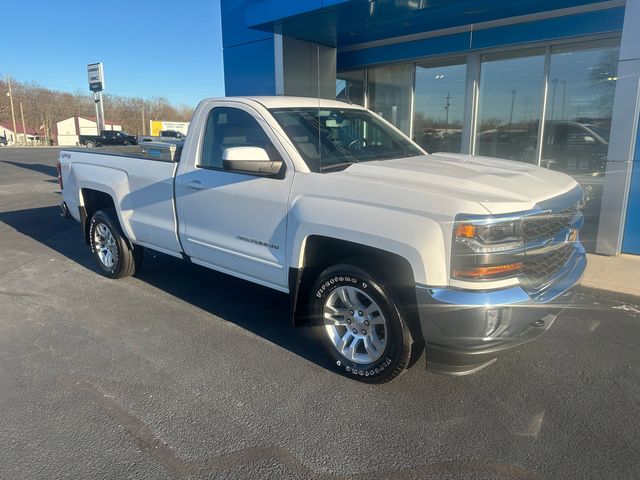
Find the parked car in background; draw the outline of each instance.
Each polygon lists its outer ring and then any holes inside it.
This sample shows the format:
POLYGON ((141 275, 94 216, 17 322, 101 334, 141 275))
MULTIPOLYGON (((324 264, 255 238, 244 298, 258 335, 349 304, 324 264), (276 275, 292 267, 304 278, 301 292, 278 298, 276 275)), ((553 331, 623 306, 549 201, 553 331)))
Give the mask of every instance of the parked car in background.
POLYGON ((93 148, 108 145, 137 145, 137 137, 130 135, 123 131, 103 130, 100 135, 79 135, 79 141, 80 145, 84 145, 88 148, 93 148))
POLYGON ((542 166, 553 170, 557 170, 574 175, 603 175, 605 171, 609 142, 599 133, 596 126, 589 124, 572 121, 555 121, 545 124, 545 133, 543 145, 542 166))
POLYGON ((0 136, 0 146, 7 146, 8 144, 7 138, 4 136, 0 136))
MULTIPOLYGON (((434 371, 455 375, 471 374, 491 364, 501 353, 539 337, 551 326, 560 310, 571 304, 569 290, 578 282, 587 264, 580 237, 582 188, 569 175, 525 163, 448 153, 429 155, 388 122, 364 108, 335 101, 281 96, 204 100, 197 108, 185 144, 142 144, 140 150, 150 150, 146 157, 120 152, 100 155, 84 151, 61 150, 58 169, 64 215, 81 222, 84 241, 90 246, 101 273, 112 279, 135 274, 145 249, 158 251, 289 294, 293 325, 313 325, 336 370, 360 381, 379 383, 393 379, 406 368, 412 355, 426 348, 427 366, 434 371)), ((249 288, 242 301, 251 301, 249 288)))
POLYGON ((137 137, 138 143, 147 142, 170 142, 183 141, 186 139, 186 135, 181 132, 173 130, 166 130, 158 132, 161 134, 158 136, 153 136, 141 135, 137 137))

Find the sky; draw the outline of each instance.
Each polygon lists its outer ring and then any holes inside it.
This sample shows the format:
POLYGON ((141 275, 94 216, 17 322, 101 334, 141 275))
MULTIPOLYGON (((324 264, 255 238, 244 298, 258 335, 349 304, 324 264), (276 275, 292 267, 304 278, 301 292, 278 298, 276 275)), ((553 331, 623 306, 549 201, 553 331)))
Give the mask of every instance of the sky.
POLYGON ((194 106, 203 98, 224 95, 224 88, 219 0, 184 0, 180 2, 164 0, 113 0, 98 2, 82 0, 30 0, 26 5, 15 2, 7 3, 0 26, 0 76, 10 75, 19 81, 37 83, 44 87, 69 92, 83 91, 89 94, 86 67, 88 63, 103 62, 105 75, 105 93, 116 95, 148 98, 159 96, 167 97, 171 103, 194 106))

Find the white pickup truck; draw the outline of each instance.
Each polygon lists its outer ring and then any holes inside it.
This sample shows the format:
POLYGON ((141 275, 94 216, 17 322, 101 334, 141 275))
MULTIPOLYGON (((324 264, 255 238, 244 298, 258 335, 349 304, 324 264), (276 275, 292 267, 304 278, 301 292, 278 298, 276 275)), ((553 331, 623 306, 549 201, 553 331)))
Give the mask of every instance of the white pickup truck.
POLYGON ((559 311, 570 301, 569 289, 579 281, 587 261, 577 234, 582 224, 580 185, 567 175, 528 164, 459 154, 428 154, 381 117, 363 108, 336 101, 281 96, 267 97, 206 99, 198 105, 184 146, 153 144, 147 156, 78 150, 62 150, 59 159, 59 178, 64 200, 63 212, 81 223, 83 234, 103 274, 114 279, 134 274, 147 248, 290 294, 293 325, 312 325, 338 371, 364 382, 378 383, 394 379, 426 348, 428 369, 456 375, 472 373, 492 363, 501 352, 536 338, 549 328, 559 311))

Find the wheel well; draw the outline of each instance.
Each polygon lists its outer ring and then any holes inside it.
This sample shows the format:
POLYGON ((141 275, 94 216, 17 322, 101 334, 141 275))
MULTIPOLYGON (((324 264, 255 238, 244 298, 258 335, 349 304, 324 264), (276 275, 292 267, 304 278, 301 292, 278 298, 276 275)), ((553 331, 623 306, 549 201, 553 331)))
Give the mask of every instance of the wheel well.
POLYGON ((85 242, 89 245, 89 221, 91 218, 97 211, 109 208, 115 208, 115 204, 111 196, 107 193, 92 189, 81 189, 81 193, 83 201, 83 212, 81 212, 82 225, 84 234, 85 242))
POLYGON ((375 272, 382 274, 391 285, 402 304, 409 306, 415 305, 415 283, 413 271, 409 262, 400 255, 372 247, 343 240, 320 236, 311 236, 306 239, 303 262, 303 268, 297 271, 295 275, 290 275, 292 307, 294 325, 308 324, 311 318, 305 308, 299 308, 308 304, 308 296, 313 283, 319 274, 329 266, 346 261, 353 263, 364 269, 368 267, 375 272))

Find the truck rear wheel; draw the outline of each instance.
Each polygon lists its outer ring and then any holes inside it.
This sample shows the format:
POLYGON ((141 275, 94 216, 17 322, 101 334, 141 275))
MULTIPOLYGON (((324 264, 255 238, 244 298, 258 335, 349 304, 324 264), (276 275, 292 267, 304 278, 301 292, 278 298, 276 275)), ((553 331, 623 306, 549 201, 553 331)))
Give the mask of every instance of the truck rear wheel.
POLYGON ((114 208, 97 211, 90 220, 89 231, 90 246, 102 274, 109 278, 116 279, 133 275, 140 267, 142 263, 143 253, 142 247, 131 244, 125 237, 120 226, 114 208))
POLYGON ((96 143, 94 141, 90 140, 89 140, 85 142, 86 149, 87 148, 94 148, 96 147, 96 143))
POLYGON ((404 371, 410 359, 412 340, 408 327, 400 312, 392 290, 380 274, 370 274, 357 266, 346 264, 338 264, 327 269, 319 275, 311 292, 311 313, 321 326, 318 334, 332 360, 337 371, 352 378, 368 383, 382 383, 392 380, 404 371))

